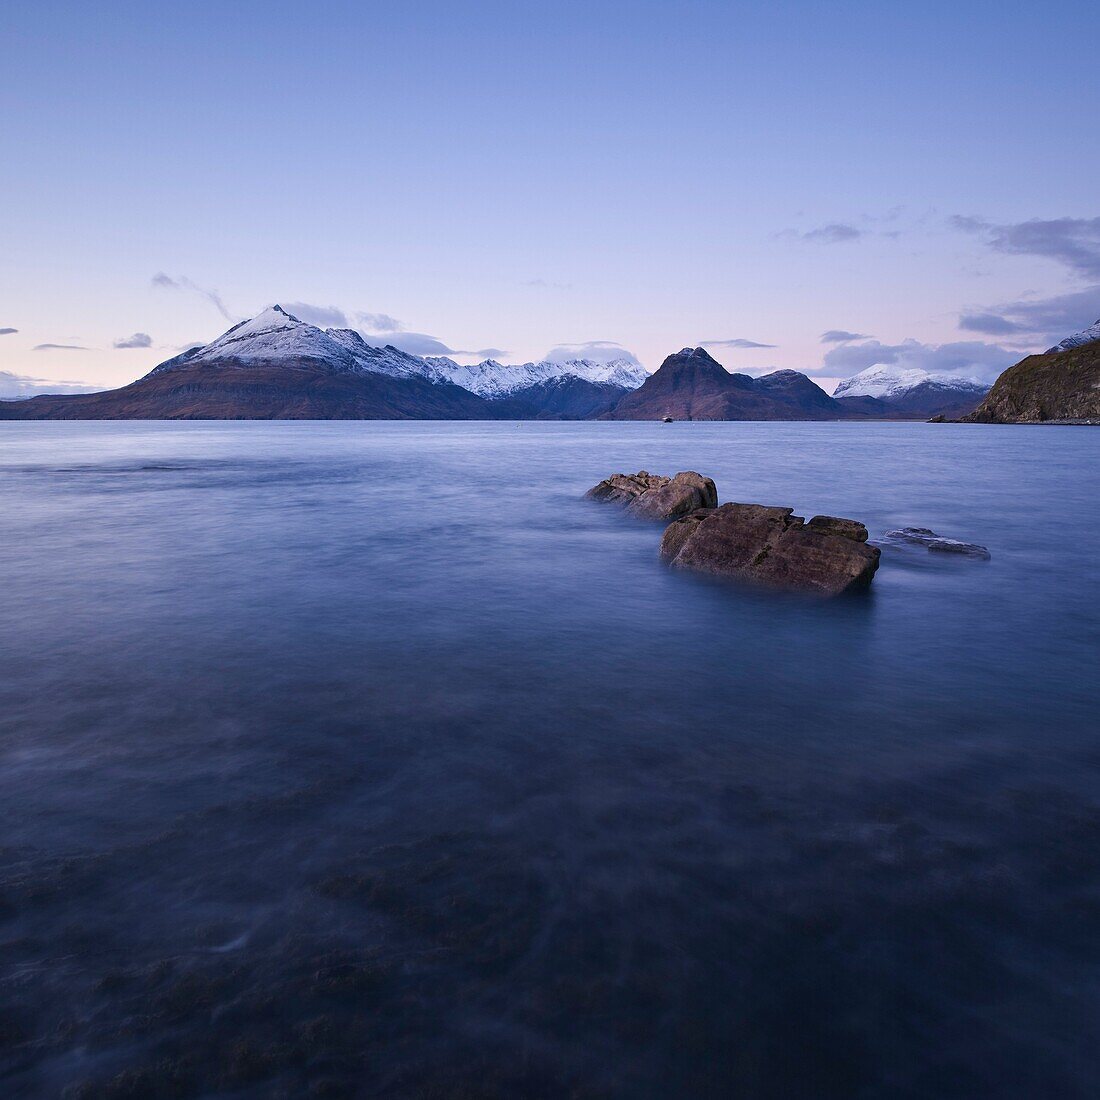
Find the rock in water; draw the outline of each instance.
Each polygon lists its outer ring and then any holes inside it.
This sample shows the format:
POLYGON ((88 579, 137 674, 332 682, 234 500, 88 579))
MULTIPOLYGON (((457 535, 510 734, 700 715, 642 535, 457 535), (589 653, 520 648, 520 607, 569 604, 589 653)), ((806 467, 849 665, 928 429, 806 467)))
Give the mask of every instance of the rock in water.
POLYGON ((729 503, 716 508, 699 509, 674 521, 665 531, 660 555, 671 567, 742 579, 774 586, 803 590, 831 596, 868 587, 878 568, 880 549, 867 544, 866 526, 853 520, 818 516, 807 522, 793 515, 793 509, 752 504, 729 503))
POLYGON ((913 527, 908 527, 886 532, 882 541, 896 544, 901 543, 924 546, 929 552, 954 554, 982 560, 990 560, 991 554, 987 548, 978 544, 969 543, 941 536, 929 529, 913 527))
POLYGON ((680 472, 671 478, 640 471, 635 474, 615 474, 596 485, 586 494, 590 499, 624 504, 632 514, 645 518, 666 520, 681 516, 701 508, 713 508, 717 506, 717 492, 713 481, 693 471, 680 472))
POLYGON ((868 538, 867 528, 861 522, 849 519, 829 516, 815 516, 808 522, 807 526, 817 531, 844 536, 858 542, 866 542, 868 538))

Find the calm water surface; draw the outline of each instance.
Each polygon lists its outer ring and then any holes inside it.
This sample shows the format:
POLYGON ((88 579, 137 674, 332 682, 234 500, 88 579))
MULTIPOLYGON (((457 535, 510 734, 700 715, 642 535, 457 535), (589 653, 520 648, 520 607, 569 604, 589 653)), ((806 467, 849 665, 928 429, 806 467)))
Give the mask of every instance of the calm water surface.
POLYGON ((1094 1097, 1100 1089, 1100 583, 1100 431, 889 424, 7 424, 0 432, 0 1088, 8 1096, 1094 1097), (664 571, 655 556, 661 530, 580 498, 608 472, 699 470, 716 478, 721 498, 862 518, 874 534, 909 523, 989 546, 991 563, 944 559, 917 550, 887 552, 869 598, 827 604, 723 586, 664 571))

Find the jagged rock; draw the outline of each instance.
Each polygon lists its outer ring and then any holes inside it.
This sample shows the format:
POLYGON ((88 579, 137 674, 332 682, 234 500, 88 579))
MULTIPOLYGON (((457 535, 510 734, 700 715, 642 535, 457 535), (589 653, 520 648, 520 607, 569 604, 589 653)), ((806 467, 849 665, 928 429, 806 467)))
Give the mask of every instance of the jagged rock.
POLYGON ((857 521, 819 516, 806 523, 790 509, 752 504, 729 503, 717 508, 700 509, 674 521, 665 531, 660 554, 670 566, 714 575, 745 579, 777 587, 794 588, 832 596, 867 587, 879 565, 880 549, 867 544, 867 529, 857 521))
POLYGON ((969 543, 941 536, 927 528, 907 527, 886 532, 881 541, 897 544, 901 543, 924 546, 929 552, 955 554, 982 560, 990 560, 991 554, 987 548, 978 544, 969 543))
POLYGON ((858 542, 866 542, 868 538, 868 533, 865 525, 858 521, 843 518, 828 516, 815 516, 808 521, 807 526, 816 530, 849 538, 858 542))
POLYGON ((713 481, 693 471, 680 472, 672 478, 651 474, 644 470, 634 474, 615 474, 596 485, 586 495, 591 499, 624 504, 632 514, 646 518, 668 520, 702 508, 713 508, 717 506, 717 492, 713 481))

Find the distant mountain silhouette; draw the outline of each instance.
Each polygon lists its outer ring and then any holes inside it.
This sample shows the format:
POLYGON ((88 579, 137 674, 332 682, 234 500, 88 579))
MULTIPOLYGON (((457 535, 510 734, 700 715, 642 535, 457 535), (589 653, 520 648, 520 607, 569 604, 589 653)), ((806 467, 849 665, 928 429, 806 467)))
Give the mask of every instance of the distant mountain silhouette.
POLYGON ((784 420, 863 419, 870 415, 861 410, 847 408, 830 397, 804 374, 790 370, 780 371, 758 378, 728 372, 701 347, 684 349, 666 358, 659 369, 636 390, 625 395, 602 419, 656 420, 669 416, 676 420, 784 420))

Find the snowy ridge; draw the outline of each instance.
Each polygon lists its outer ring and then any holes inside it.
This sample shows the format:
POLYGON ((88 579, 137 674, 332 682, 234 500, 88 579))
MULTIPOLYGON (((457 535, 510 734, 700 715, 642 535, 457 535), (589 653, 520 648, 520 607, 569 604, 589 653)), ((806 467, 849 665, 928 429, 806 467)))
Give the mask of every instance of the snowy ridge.
POLYGON ((1097 320, 1094 324, 1083 330, 1067 337, 1056 345, 1048 349, 1047 354, 1059 352, 1086 345, 1100 340, 1100 320, 1097 320))
POLYGON ((355 330, 330 328, 324 331, 287 313, 276 304, 251 319, 239 323, 208 345, 192 349, 154 368, 155 373, 206 362, 230 361, 244 365, 302 361, 321 362, 338 371, 361 371, 397 377, 420 377, 437 384, 452 383, 489 400, 506 397, 530 386, 552 379, 573 377, 635 390, 648 376, 644 368, 631 360, 619 359, 604 363, 582 358, 564 363, 542 362, 510 366, 489 359, 472 366, 463 366, 446 357, 421 358, 390 346, 376 347, 355 330))
POLYGON ((367 343, 358 331, 349 329, 328 329, 325 334, 346 349, 355 359, 360 369, 396 377, 425 377, 434 382, 447 381, 444 377, 434 370, 421 358, 402 351, 390 345, 379 347, 367 343))
POLYGON ((882 364, 874 365, 839 383, 832 394, 833 398, 854 397, 872 397, 887 401, 901 399, 916 387, 925 385, 948 392, 964 394, 986 392, 989 386, 975 379, 931 373, 919 368, 904 369, 882 364))
POLYGON ((553 379, 574 377, 596 383, 616 385, 626 389, 637 389, 649 376, 642 366, 626 359, 617 359, 605 363, 584 359, 573 360, 562 363, 546 361, 525 363, 520 365, 506 365, 490 359, 471 366, 463 366, 445 357, 430 357, 424 361, 448 380, 478 395, 490 400, 506 397, 530 386, 553 379))

